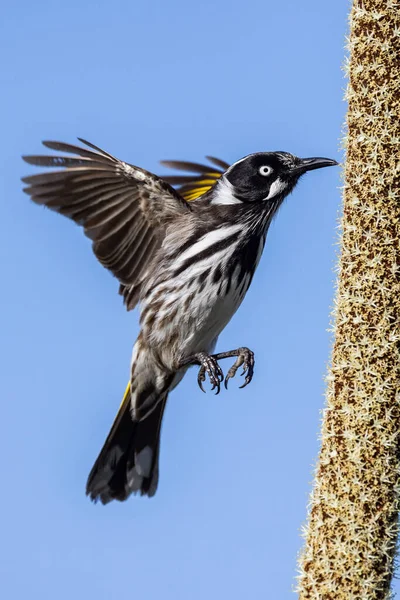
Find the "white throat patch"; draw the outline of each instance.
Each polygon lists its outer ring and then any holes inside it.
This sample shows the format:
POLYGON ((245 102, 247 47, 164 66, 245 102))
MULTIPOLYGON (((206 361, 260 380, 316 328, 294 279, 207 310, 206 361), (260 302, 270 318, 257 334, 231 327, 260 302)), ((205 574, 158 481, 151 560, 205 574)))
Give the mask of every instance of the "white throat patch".
POLYGON ((216 191, 215 197, 212 199, 211 204, 226 205, 241 204, 240 200, 236 198, 233 191, 234 189, 232 185, 228 180, 224 174, 219 181, 216 191))
POLYGON ((264 201, 269 200, 275 196, 279 194, 285 190, 287 186, 287 184, 280 179, 278 178, 271 184, 270 189, 268 195, 264 200, 264 201))

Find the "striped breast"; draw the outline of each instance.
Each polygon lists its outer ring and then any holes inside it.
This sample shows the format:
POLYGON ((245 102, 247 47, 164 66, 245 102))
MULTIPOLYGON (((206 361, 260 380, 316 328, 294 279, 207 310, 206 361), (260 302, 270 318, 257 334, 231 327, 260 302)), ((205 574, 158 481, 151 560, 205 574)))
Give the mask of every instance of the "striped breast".
POLYGON ((264 235, 248 235, 248 230, 240 223, 220 226, 197 237, 193 236, 180 243, 180 248, 171 243, 169 250, 167 238, 164 257, 154 275, 150 277, 141 301, 141 323, 144 336, 150 346, 156 349, 163 363, 172 368, 181 358, 200 351, 209 351, 216 338, 224 328, 238 308, 246 293, 262 253, 265 239, 264 235))

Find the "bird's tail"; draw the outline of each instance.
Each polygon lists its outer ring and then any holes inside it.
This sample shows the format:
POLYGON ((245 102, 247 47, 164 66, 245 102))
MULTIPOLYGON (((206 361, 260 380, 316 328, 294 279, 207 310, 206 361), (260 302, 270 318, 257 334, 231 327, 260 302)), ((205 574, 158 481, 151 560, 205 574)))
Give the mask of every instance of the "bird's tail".
POLYGON ((104 445, 89 475, 85 492, 95 501, 100 500, 104 505, 114 499, 123 501, 133 492, 138 492, 142 495, 154 496, 158 482, 158 464, 161 423, 167 397, 167 392, 160 398, 154 409, 142 420, 136 421, 132 418, 130 408, 131 393, 130 384, 128 384, 118 412, 104 445))

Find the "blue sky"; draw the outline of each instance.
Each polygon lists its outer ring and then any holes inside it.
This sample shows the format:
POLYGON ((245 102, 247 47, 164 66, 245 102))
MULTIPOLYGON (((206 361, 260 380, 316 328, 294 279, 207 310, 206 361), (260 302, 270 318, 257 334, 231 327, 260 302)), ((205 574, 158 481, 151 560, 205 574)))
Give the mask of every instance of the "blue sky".
POLYGON ((3 366, 0 440, 3 479, 0 571, 4 596, 11 599, 109 599, 123 597, 174 600, 213 598, 292 598, 297 555, 318 445, 318 435, 330 341, 327 331, 333 294, 337 218, 340 208, 340 169, 328 169, 309 173, 284 205, 270 230, 264 255, 245 302, 218 341, 220 351, 246 344, 256 352, 256 375, 251 385, 240 391, 236 380, 217 397, 199 392, 193 369, 170 398, 162 433, 160 486, 154 499, 133 497, 125 504, 94 505, 84 496, 85 479, 108 431, 127 381, 132 344, 138 332, 138 314, 124 311, 115 281, 93 258, 88 241, 74 224, 30 203, 21 190, 20 176, 31 171, 19 155, 39 152, 42 138, 73 142, 80 135, 125 160, 162 173, 158 159, 200 160, 208 153, 232 162, 252 151, 285 150, 304 156, 320 155, 340 159, 339 142, 346 107, 342 100, 345 83, 341 69, 349 1, 326 3, 315 0, 273 2, 261 0, 188 3, 181 0, 162 2, 21 2, 9 4, 2 22, 2 99, 1 188, 3 277, 0 358, 3 366))

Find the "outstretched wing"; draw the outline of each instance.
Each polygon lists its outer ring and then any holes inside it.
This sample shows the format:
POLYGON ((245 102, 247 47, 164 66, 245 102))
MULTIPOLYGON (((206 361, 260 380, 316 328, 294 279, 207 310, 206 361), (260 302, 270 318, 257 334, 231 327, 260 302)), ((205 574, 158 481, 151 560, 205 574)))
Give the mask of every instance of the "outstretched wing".
MULTIPOLYGON (((167 223, 179 214, 191 210, 187 202, 166 182, 149 172, 121 161, 86 141, 79 138, 90 150, 70 144, 45 141, 43 146, 71 156, 23 156, 24 160, 33 166, 58 167, 63 169, 24 177, 23 181, 28 184, 24 191, 31 196, 33 201, 70 218, 83 227, 85 233, 93 242, 93 250, 98 260, 118 278, 122 285, 120 291, 125 295, 127 289, 136 288, 141 278, 163 239, 167 223)), ((137 293, 130 300, 129 309, 137 302, 137 293)))
POLYGON ((189 202, 198 198, 204 194, 212 188, 225 171, 229 168, 229 164, 217 158, 210 156, 205 157, 213 165, 205 165, 197 163, 181 161, 160 161, 162 165, 173 169, 195 173, 199 175, 175 176, 163 176, 163 180, 175 186, 180 195, 189 202))

